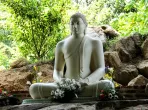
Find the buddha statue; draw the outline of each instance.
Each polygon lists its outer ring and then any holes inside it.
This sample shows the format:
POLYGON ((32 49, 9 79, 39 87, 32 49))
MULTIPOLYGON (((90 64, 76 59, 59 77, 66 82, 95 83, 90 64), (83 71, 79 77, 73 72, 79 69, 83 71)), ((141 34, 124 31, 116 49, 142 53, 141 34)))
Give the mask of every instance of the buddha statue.
MULTIPOLYGON (((95 97, 97 96, 99 92, 98 91, 103 89, 110 88, 114 88, 114 86, 112 82, 108 80, 100 80, 105 74, 105 66, 104 59, 103 46, 101 40, 97 37, 93 37, 88 34, 86 34, 87 24, 87 23, 86 19, 84 15, 80 13, 75 13, 77 14, 72 15, 70 19, 70 25, 71 35, 63 40, 57 43, 55 53, 55 63, 54 68, 53 77, 55 81, 59 81, 65 78, 76 79, 74 80, 79 81, 83 89, 79 95, 83 97, 95 97), (64 71, 64 65, 66 65, 66 71, 64 74, 63 69, 64 71)), ((29 89, 30 94, 33 99, 37 99, 48 98, 51 96, 51 91, 57 89, 57 86, 55 82, 51 83, 36 83, 31 85, 29 89)))

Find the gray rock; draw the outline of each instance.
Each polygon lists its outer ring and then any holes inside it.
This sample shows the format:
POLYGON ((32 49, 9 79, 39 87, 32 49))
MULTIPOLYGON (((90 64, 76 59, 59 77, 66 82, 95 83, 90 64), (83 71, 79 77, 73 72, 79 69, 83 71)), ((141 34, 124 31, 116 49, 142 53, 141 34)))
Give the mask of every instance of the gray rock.
POLYGON ((140 35, 135 35, 125 38, 123 38, 120 40, 114 45, 113 46, 111 50, 113 51, 117 51, 122 62, 128 62, 134 58, 135 58, 139 55, 141 54, 141 50, 140 46, 141 42, 140 35))
POLYGON ((91 36, 100 38, 103 43, 106 43, 107 39, 111 39, 116 37, 119 36, 119 33, 114 29, 110 26, 108 25, 101 25, 103 26, 94 27, 90 27, 88 28, 86 33, 89 35, 91 35, 91 36))
POLYGON ((89 36, 91 36, 95 38, 100 38, 103 44, 104 43, 105 43, 107 39, 105 34, 101 28, 99 27, 90 27, 92 28, 87 28, 87 30, 86 34, 89 36))
POLYGON ((13 68, 20 68, 20 67, 28 65, 30 63, 24 58, 20 58, 10 64, 10 67, 13 68))
POLYGON ((148 97, 148 83, 145 88, 145 92, 148 97))
POLYGON ((131 80, 128 84, 128 86, 144 86, 148 83, 148 79, 141 75, 138 75, 137 77, 131 80))
POLYGON ((78 103, 74 104, 61 104, 48 107, 46 107, 38 110, 60 110, 58 109, 65 110, 96 110, 96 105, 94 104, 88 105, 90 104, 86 105, 85 105, 78 103))
POLYGON ((147 38, 142 45, 142 52, 145 59, 148 59, 148 38, 147 38))
POLYGON ((105 58, 105 62, 106 66, 113 67, 116 69, 120 67, 121 67, 122 63, 119 57, 117 52, 115 51, 111 52, 105 52, 104 54, 105 58))
POLYGON ((33 65, 29 65, 18 68, 10 69, 6 71, 0 71, 0 88, 4 88, 9 91, 28 91, 28 85, 26 84, 28 80, 29 81, 32 82, 34 78, 35 74, 38 74, 36 73, 40 72, 43 74, 40 76, 38 76, 41 81, 42 79, 42 82, 48 82, 46 81, 53 82, 52 73, 53 75, 53 69, 52 65, 51 65, 47 63, 48 64, 44 64, 38 65, 36 66, 40 69, 36 71, 33 70, 33 65))
POLYGON ((138 71, 136 67, 137 66, 131 65, 122 65, 122 67, 116 70, 113 75, 113 79, 117 82, 123 85, 127 85, 131 80, 138 76, 138 71))
POLYGON ((127 50, 125 49, 121 41, 122 40, 119 41, 115 44, 111 50, 112 51, 117 51, 122 62, 127 62, 132 59, 131 58, 131 57, 127 50))
POLYGON ((79 103, 64 103, 66 104, 62 103, 40 103, 32 104, 20 105, 12 106, 0 107, 0 110, 147 110, 148 108, 148 100, 146 99, 139 99, 137 100, 118 100, 102 101, 97 101, 89 102, 85 103, 87 102, 79 103))
POLYGON ((142 74, 144 77, 148 78, 148 60, 144 60, 140 62, 137 67, 141 75, 142 74))

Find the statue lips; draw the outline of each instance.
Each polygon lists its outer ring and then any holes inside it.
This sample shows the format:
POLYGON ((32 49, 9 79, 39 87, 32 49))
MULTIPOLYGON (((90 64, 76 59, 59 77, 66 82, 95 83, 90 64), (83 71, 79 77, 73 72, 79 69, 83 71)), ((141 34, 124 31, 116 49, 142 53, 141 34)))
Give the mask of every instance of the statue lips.
POLYGON ((77 29, 75 28, 74 27, 73 31, 76 35, 77 34, 79 33, 77 29))

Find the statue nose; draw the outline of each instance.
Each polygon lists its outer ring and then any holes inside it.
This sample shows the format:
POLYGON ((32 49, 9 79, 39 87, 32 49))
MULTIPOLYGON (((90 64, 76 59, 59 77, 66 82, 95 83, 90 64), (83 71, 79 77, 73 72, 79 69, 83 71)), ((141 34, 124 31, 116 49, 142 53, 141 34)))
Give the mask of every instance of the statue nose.
POLYGON ((77 24, 75 22, 74 27, 75 28, 77 28, 77 24))

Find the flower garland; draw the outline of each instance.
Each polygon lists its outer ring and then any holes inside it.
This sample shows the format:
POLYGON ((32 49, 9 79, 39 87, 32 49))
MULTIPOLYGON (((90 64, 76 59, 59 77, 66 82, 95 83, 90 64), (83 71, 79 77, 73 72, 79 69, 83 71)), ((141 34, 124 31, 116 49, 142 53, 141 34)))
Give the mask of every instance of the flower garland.
POLYGON ((116 89, 110 89, 106 90, 101 90, 100 92, 99 99, 102 100, 115 100, 119 98, 116 91, 114 90, 116 89))
POLYGON ((75 96, 77 99, 78 96, 77 95, 81 90, 81 84, 73 79, 71 79, 65 78, 67 79, 63 79, 59 82, 56 82, 56 83, 58 87, 56 90, 52 90, 51 92, 52 100, 60 102, 68 102, 74 98, 75 96))

